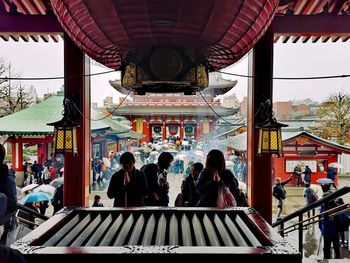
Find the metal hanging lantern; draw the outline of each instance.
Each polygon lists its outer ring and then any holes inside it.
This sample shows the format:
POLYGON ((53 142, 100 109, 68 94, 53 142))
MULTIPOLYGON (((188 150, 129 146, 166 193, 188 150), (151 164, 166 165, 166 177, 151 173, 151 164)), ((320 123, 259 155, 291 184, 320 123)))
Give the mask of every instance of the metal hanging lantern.
POLYGON ((64 101, 64 105, 63 118, 56 122, 48 123, 46 124, 50 126, 54 126, 54 135, 53 140, 54 152, 55 154, 60 153, 65 154, 63 153, 69 152, 74 154, 78 154, 77 145, 77 138, 76 127, 79 127, 79 123, 72 120, 73 116, 74 108, 69 99, 65 98, 64 101))
POLYGON ((281 127, 287 127, 288 125, 282 123, 278 123, 276 119, 272 110, 271 100, 267 100, 261 107, 262 113, 262 119, 265 120, 261 123, 254 126, 259 129, 259 131, 258 155, 268 154, 270 155, 275 154, 279 156, 283 156, 283 149, 282 140, 281 127))

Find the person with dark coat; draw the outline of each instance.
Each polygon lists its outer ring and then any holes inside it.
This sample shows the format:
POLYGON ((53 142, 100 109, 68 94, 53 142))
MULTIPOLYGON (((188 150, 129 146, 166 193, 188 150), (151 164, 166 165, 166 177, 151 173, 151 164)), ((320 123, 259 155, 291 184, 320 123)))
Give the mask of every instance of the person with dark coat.
POLYGON ((122 168, 112 175, 107 191, 107 195, 110 199, 114 198, 114 207, 139 207, 145 205, 145 197, 148 192, 148 188, 146 179, 144 173, 134 167, 135 163, 135 159, 132 153, 126 152, 121 155, 120 159, 120 163, 122 168))
POLYGON ((141 169, 144 173, 146 178, 149 190, 147 197, 145 201, 147 206, 168 206, 169 202, 169 198, 168 194, 169 190, 169 184, 167 180, 167 171, 171 165, 174 159, 173 155, 168 152, 162 152, 158 158, 158 162, 155 164, 152 163, 144 165, 141 169))
POLYGON ((94 201, 92 205, 92 207, 104 207, 103 203, 100 202, 101 198, 101 196, 97 195, 94 196, 94 201))
POLYGON ((306 164, 305 169, 303 173, 304 173, 304 184, 307 183, 311 184, 311 176, 312 172, 309 166, 307 165, 306 164))
POLYGON ((287 180, 281 181, 281 178, 277 177, 275 179, 275 183, 273 187, 273 196, 278 200, 277 211, 277 220, 281 220, 281 215, 283 208, 284 199, 286 198, 286 192, 284 188, 284 184, 285 185, 290 181, 292 180, 293 176, 292 174, 287 180))
POLYGON ((230 170, 226 169, 224 155, 220 150, 214 149, 207 154, 205 168, 201 172, 196 182, 196 190, 200 197, 200 199, 197 206, 206 207, 217 207, 217 201, 219 185, 221 183, 228 187, 234 198, 238 198, 239 193, 238 184, 238 180, 230 170))
POLYGON ((27 262, 22 254, 17 250, 13 248, 3 245, 0 244, 0 262, 3 263, 25 263, 27 262))
MULTIPOLYGON (((340 227, 339 229, 340 224, 340 220, 339 215, 334 216, 330 217, 329 216, 328 227, 326 230, 325 227, 324 220, 323 216, 320 217, 319 226, 322 235, 323 237, 325 233, 328 233, 328 242, 324 244, 324 250, 326 249, 333 248, 334 254, 334 258, 339 260, 340 256, 340 248, 339 237, 340 227)), ((329 206, 328 209, 332 209, 338 206, 335 200, 333 200, 329 202, 329 206)), ((321 214, 326 211, 325 210, 324 203, 322 203, 320 211, 320 215, 321 214)), ((326 196, 331 193, 327 193, 323 196, 326 196)))
POLYGON ((3 221, 4 227, 4 231, 1 237, 0 243, 5 244, 7 239, 9 232, 13 230, 16 225, 16 213, 18 209, 17 202, 17 195, 16 186, 14 181, 14 177, 10 173, 7 165, 3 163, 5 155, 5 148, 0 143, 0 192, 4 194, 7 198, 7 206, 5 214, 3 221))
POLYGON ((302 172, 300 165, 299 164, 295 166, 293 172, 295 179, 295 186, 297 187, 302 186, 302 180, 301 176, 302 172))
POLYGON ((334 190, 337 190, 337 188, 335 184, 335 182, 334 184, 336 177, 336 172, 335 168, 331 167, 328 167, 327 174, 327 178, 331 179, 334 182, 329 185, 330 188, 330 185, 334 185, 332 186, 336 189, 334 190))
POLYGON ((199 200, 199 196, 195 188, 195 185, 198 177, 200 173, 203 169, 204 168, 202 163, 199 162, 192 164, 189 176, 185 178, 183 187, 182 196, 182 206, 191 207, 192 207, 196 206, 199 200))
POLYGON ((63 191, 64 187, 62 183, 55 191, 53 198, 51 201, 51 205, 52 204, 54 208, 53 215, 59 211, 59 210, 63 208, 63 191))

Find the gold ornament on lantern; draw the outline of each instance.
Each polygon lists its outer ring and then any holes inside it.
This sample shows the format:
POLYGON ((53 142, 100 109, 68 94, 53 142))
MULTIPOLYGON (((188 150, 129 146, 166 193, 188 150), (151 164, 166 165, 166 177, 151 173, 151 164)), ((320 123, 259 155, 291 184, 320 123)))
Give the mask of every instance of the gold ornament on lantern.
POLYGON ((258 155, 268 154, 270 155, 275 154, 282 157, 283 153, 282 137, 281 128, 283 127, 287 127, 288 125, 277 122, 277 121, 272 110, 272 104, 270 100, 268 100, 262 104, 260 109, 261 111, 261 119, 263 121, 254 127, 259 128, 259 136, 258 151, 258 155))
POLYGON ((76 127, 79 127, 79 123, 72 120, 75 111, 74 106, 69 99, 65 98, 63 105, 64 105, 63 118, 56 122, 49 123, 46 125, 54 126, 54 133, 53 142, 54 150, 53 148, 55 154, 60 153, 65 154, 63 153, 69 152, 75 154, 78 152, 77 147, 77 140, 76 127))

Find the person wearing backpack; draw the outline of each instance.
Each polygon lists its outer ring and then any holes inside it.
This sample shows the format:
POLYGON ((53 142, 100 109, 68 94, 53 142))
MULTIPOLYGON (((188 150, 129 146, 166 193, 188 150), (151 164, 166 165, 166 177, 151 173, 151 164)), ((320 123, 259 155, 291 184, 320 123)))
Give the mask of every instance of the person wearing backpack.
POLYGON ((275 179, 275 183, 273 187, 273 196, 278 200, 277 211, 277 220, 282 220, 281 215, 283 208, 284 199, 286 198, 286 192, 283 186, 293 179, 293 175, 291 175, 287 180, 283 181, 282 182, 280 177, 276 177, 275 179))

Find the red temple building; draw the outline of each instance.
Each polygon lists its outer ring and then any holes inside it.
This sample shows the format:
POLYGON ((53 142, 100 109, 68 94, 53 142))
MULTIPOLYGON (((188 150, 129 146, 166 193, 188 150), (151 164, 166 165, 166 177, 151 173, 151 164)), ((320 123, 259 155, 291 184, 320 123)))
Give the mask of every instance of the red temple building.
MULTIPOLYGON (((237 82, 228 80, 222 78, 220 73, 212 73, 209 79, 209 87, 202 92, 192 95, 184 95, 180 93, 156 93, 144 95, 132 95, 132 101, 126 100, 120 108, 114 114, 126 117, 130 122, 134 131, 146 135, 143 141, 164 140, 172 137, 182 140, 199 140, 201 135, 210 132, 216 127, 216 123, 219 117, 231 116, 237 113, 238 109, 221 107, 219 101, 215 100, 215 96, 224 94, 233 88, 237 82)), ((120 81, 110 81, 110 84, 117 90, 123 94, 127 95, 128 91, 121 87, 120 81)))

